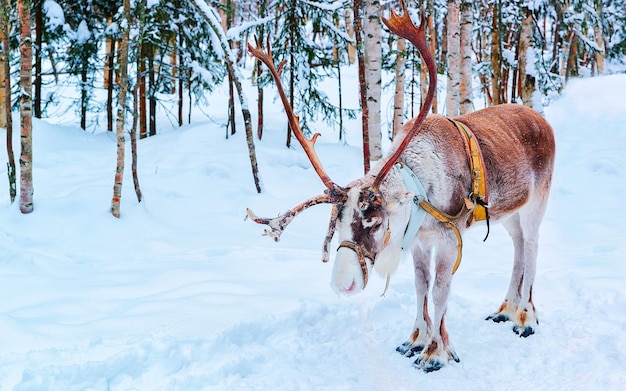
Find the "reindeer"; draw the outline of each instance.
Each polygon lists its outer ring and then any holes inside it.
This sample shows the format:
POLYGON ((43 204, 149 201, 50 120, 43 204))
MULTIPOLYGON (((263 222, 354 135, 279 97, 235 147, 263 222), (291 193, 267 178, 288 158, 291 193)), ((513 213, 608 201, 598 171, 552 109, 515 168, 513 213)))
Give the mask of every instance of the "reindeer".
POLYGON ((337 292, 349 295, 365 289, 371 269, 388 278, 396 271, 402 251, 409 252, 413 258, 417 304, 417 317, 409 338, 395 350, 408 357, 416 356, 414 366, 426 372, 440 369, 451 360, 460 361, 449 340, 444 321, 453 274, 460 261, 463 232, 476 220, 501 222, 512 238, 514 247, 514 263, 509 289, 499 309, 487 318, 495 322, 513 321, 513 332, 524 338, 534 333, 539 323, 531 294, 536 270, 539 225, 546 209, 554 163, 555 143, 552 129, 540 114, 527 107, 509 104, 490 107, 451 120, 439 115, 428 115, 436 89, 436 69, 425 38, 423 14, 420 28, 415 27, 403 3, 403 17, 392 11, 389 19, 381 18, 391 32, 412 42, 421 54, 429 72, 429 87, 426 100, 417 117, 407 122, 398 138, 392 144, 389 155, 363 176, 342 187, 333 182, 323 168, 314 150, 314 143, 319 134, 307 139, 300 130, 298 118, 289 104, 280 81, 282 62, 276 70, 269 45, 267 54, 248 45, 249 52, 266 64, 272 74, 292 129, 326 188, 324 193, 308 200, 275 218, 259 218, 249 208, 247 217, 270 228, 264 232, 278 241, 284 229, 303 210, 321 203, 332 204, 331 218, 323 246, 322 260, 327 263, 331 240, 336 232, 339 242, 330 283, 337 292), (432 318, 429 313, 429 293, 435 309, 432 318), (434 276, 431 294, 431 272, 434 276))

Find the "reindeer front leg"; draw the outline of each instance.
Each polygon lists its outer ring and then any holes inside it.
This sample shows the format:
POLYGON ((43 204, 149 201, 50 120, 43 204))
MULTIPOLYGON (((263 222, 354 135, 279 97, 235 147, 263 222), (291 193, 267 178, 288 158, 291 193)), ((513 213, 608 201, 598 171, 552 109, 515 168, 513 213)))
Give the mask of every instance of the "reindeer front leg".
POLYGON ((432 335, 424 350, 418 356, 414 363, 415 367, 426 372, 430 372, 441 369, 444 366, 451 360, 458 362, 460 361, 450 343, 444 320, 447 308, 447 302, 450 290, 452 279, 452 271, 457 252, 456 245, 456 238, 452 232, 445 232, 442 236, 442 241, 438 244, 435 264, 436 272, 432 295, 435 308, 434 311, 432 335))
POLYGON ((430 276, 430 262, 432 254, 432 247, 430 246, 425 250, 417 245, 413 252, 413 259, 415 271, 415 282, 417 305, 417 314, 413 330, 407 341, 397 347, 396 351, 408 357, 412 357, 417 354, 421 353, 430 339, 431 331, 431 320, 428 311, 428 299, 430 276))

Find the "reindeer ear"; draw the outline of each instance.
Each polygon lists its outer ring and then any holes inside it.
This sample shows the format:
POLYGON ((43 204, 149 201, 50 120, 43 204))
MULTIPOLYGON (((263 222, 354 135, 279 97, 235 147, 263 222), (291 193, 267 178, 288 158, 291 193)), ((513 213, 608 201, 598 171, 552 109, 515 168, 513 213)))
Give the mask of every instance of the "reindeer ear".
POLYGON ((399 208, 405 205, 407 201, 411 200, 415 194, 412 192, 398 192, 400 193, 395 193, 388 197, 387 208, 388 212, 394 212, 399 208))

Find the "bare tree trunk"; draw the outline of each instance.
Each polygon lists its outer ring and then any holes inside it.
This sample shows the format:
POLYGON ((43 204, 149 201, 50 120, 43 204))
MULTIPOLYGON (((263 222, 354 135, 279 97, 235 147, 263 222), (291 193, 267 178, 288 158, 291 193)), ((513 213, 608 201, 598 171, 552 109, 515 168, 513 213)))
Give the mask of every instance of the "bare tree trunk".
MULTIPOLYGON (((178 125, 179 127, 183 125, 183 102, 184 104, 183 94, 184 80, 182 63, 183 65, 183 49, 182 51, 184 37, 180 32, 178 36, 179 42, 179 58, 178 62, 179 66, 178 75, 178 125)), ((182 31, 182 24, 179 24, 179 31, 182 31)))
POLYGON ((125 153, 125 125, 126 103, 128 88, 128 68, 129 46, 129 33, 131 21, 130 8, 130 0, 124 0, 123 5, 123 17, 126 23, 122 23, 122 39, 119 57, 119 93, 117 111, 116 131, 117 145, 117 160, 112 201, 111 204, 111 212, 115 218, 120 218, 120 201, 121 203, 125 153))
POLYGON ((339 110, 339 140, 342 140, 342 137, 346 138, 345 137, 343 114, 343 101, 342 86, 341 63, 341 59, 340 61, 341 56, 339 56, 337 60, 337 68, 338 88, 339 110))
POLYGON ((155 56, 155 47, 152 45, 149 46, 150 49, 148 53, 148 59, 149 91, 148 95, 149 109, 149 136, 156 136, 156 104, 157 106, 156 93, 157 88, 156 84, 154 60, 155 56))
POLYGON ((17 195, 16 184, 16 167, 13 146, 13 133, 11 95, 10 68, 10 60, 9 56, 10 50, 9 40, 10 22, 9 16, 10 8, 10 4, 9 0, 0 0, 0 43, 3 49, 0 53, 0 66, 4 75, 4 85, 0 88, 4 93, 3 99, 0 100, 0 104, 3 108, 3 113, 0 113, 0 118, 4 119, 4 126, 6 129, 6 144, 8 161, 7 164, 7 171, 9 182, 9 192, 11 203, 13 203, 17 195))
MULTIPOLYGON (((259 81, 263 73, 263 65, 260 60, 256 59, 255 63, 256 67, 257 89, 257 136, 260 141, 262 139, 264 128, 264 90, 258 81, 259 81)), ((259 17, 263 18, 266 17, 267 11, 267 0, 262 0, 258 2, 258 9, 259 17)), ((262 25, 256 28, 259 45, 263 45, 266 39, 265 27, 262 25)))
POLYGON ((594 34, 597 46, 600 50, 595 50, 595 58, 597 69, 597 74, 602 74, 604 71, 604 62, 605 58, 604 45, 605 45, 601 27, 603 11, 603 1, 596 1, 596 16, 597 14, 599 19, 594 24, 594 34))
POLYGON ((81 128, 86 131, 86 117, 88 110, 88 93, 87 89, 88 73, 88 60, 83 62, 81 72, 81 128))
POLYGON ((234 85, 232 72, 228 71, 229 96, 229 100, 228 107, 229 114, 226 132, 226 139, 229 135, 233 135, 236 133, 235 110, 234 85))
POLYGON ((116 40, 112 38, 107 38, 107 49, 105 73, 105 87, 107 91, 107 131, 113 131, 113 110, 114 112, 113 103, 113 95, 115 82, 114 79, 115 68, 114 70, 115 56, 116 40))
POLYGON ((171 94, 175 94, 177 89, 176 83, 174 82, 178 77, 178 54, 177 37, 176 35, 171 38, 172 51, 169 54, 170 59, 171 79, 172 81, 170 91, 171 94))
POLYGON ((447 76, 448 83, 447 84, 446 115, 449 117, 455 117, 459 115, 460 92, 460 80, 459 75, 461 70, 460 43, 460 37, 459 0, 448 0, 447 29, 448 44, 447 51, 447 61, 448 65, 447 76))
MULTIPOLYGON (((354 18, 354 10, 346 9, 345 14, 345 23, 348 36, 353 37, 355 32, 354 25, 352 21, 354 18)), ((356 59, 356 54, 355 45, 349 42, 347 46, 349 64, 353 64, 356 59)))
POLYGON ((368 110, 368 123, 370 157, 373 161, 382 158, 381 110, 382 76, 382 61, 381 24, 380 19, 381 9, 380 0, 366 0, 364 16, 365 23, 364 28, 364 45, 367 98, 368 110))
POLYGON ((570 38, 569 47, 567 53, 567 57, 565 73, 565 81, 567 82, 571 76, 578 77, 578 35, 572 30, 570 38))
POLYGON ((6 24, 5 16, 7 13, 5 0, 0 0, 0 56, 0 80, 6 81, 0 87, 0 128, 7 128, 8 119, 7 114, 10 110, 6 104, 7 100, 6 98, 7 92, 10 93, 10 76, 7 72, 9 58, 8 54, 5 50, 4 44, 8 31, 6 24))
POLYGON ((362 31, 361 4, 361 0, 354 0, 354 4, 355 36, 356 50, 358 61, 359 89, 360 89, 360 103, 362 115, 362 130, 363 146, 364 172, 367 173, 370 169, 370 155, 368 121, 369 114, 367 102, 365 83, 365 61, 363 52, 362 31))
POLYGON ((139 104, 139 135, 140 139, 148 137, 147 110, 147 95, 146 80, 145 76, 146 72, 145 57, 145 49, 140 41, 138 49, 138 76, 139 92, 138 96, 139 104))
MULTIPOLYGON (((294 54, 295 42, 295 34, 294 27, 296 24, 296 22, 289 23, 290 27, 289 34, 289 68, 289 103, 292 108, 294 107, 295 71, 295 58, 294 54)), ((287 129, 286 146, 290 149, 292 131, 289 124, 287 124, 287 129)), ((296 0, 292 0, 290 7, 292 11, 288 17, 293 19, 295 16, 295 10, 297 6, 296 0)))
MULTIPOLYGON (((133 125, 131 129, 130 135, 131 147, 131 169, 133 180, 134 187, 136 194, 138 202, 142 202, 142 193, 140 187, 138 176, 137 168, 138 164, 137 145, 137 116, 133 114, 133 125)), ((136 87, 133 96, 134 95, 135 99, 133 104, 136 112, 137 104, 136 95, 136 87)))
POLYGON ((35 118, 42 118, 41 104, 42 84, 42 59, 43 55, 41 51, 43 44, 43 32, 44 28, 43 7, 44 0, 35 0, 33 10, 35 22, 35 64, 34 87, 34 91, 33 108, 35 118))
MULTIPOLYGON (((257 120, 257 136, 260 141, 263 135, 264 117, 264 90, 260 83, 257 83, 257 120)), ((261 61, 256 60, 257 70, 257 79, 261 77, 263 70, 261 61)), ((262 42, 263 36, 258 42, 262 42)))
POLYGON ((532 40, 533 26, 532 13, 528 8, 524 7, 522 11, 523 15, 522 28, 519 43, 519 57, 518 61, 519 65, 519 73, 521 88, 519 92, 524 105, 533 108, 533 94, 535 90, 534 52, 532 40))
POLYGON ((472 79, 473 75, 472 70, 472 46, 473 10, 472 1, 468 0, 461 0, 460 9, 461 14, 460 25, 460 44, 461 56, 460 79, 460 103, 459 112, 461 116, 473 112, 472 79))
MULTIPOLYGON (((434 20, 434 13, 433 0, 427 0, 425 4, 427 16, 427 28, 429 36, 429 41, 431 53, 436 53, 436 31, 433 26, 434 20)), ((425 101, 429 85, 428 80, 428 69, 424 64, 422 59, 420 59, 421 65, 419 71, 420 75, 420 108, 425 101)), ((413 95, 413 86, 416 82, 412 79, 411 86, 411 117, 414 116, 413 102, 414 98, 413 95)), ((433 113, 436 113, 436 105, 437 103, 435 94, 432 107, 433 113)), ((412 49, 413 59, 413 65, 417 58, 415 49, 412 49)), ((413 68, 415 68, 414 64, 413 68)), ((412 69, 413 73, 414 69, 412 69)))
POLYGON ((403 38, 399 38, 397 42, 397 50, 395 68, 395 84, 394 107, 392 126, 392 137, 394 138, 402 128, 404 120, 405 82, 405 60, 404 53, 406 50, 406 40, 403 38))
POLYGON ((498 0, 493 6, 493 13, 491 47, 491 59, 493 71, 492 80, 492 98, 491 105, 497 105, 501 103, 500 96, 501 98, 501 57, 500 50, 501 46, 499 29, 500 5, 498 0))
POLYGON ((21 60, 20 83, 21 92, 20 97, 20 118, 21 126, 20 137, 21 143, 20 166, 20 211, 25 214, 33 212, 33 188, 32 165, 32 48, 31 25, 31 0, 18 0, 17 4, 19 16, 20 30, 20 52, 21 60))

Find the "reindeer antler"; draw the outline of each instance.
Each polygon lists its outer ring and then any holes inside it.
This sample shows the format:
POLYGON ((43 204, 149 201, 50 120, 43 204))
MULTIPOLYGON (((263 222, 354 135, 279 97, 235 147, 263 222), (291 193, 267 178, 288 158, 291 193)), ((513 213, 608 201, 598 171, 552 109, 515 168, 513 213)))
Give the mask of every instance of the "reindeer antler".
POLYGON ((374 191, 378 191, 380 185, 385 177, 399 158, 408 145, 411 140, 419 130, 427 115, 431 107, 435 95, 437 78, 435 61, 429 50, 425 32, 425 14, 422 9, 420 27, 418 28, 414 25, 408 12, 405 1, 402 0, 403 15, 399 16, 394 10, 391 10, 391 15, 389 19, 381 17, 384 24, 388 27, 390 31, 399 36, 407 39, 417 48, 425 63, 429 74, 429 86, 425 102, 420 111, 416 120, 411 127, 406 133, 402 141, 394 153, 388 159, 376 177, 373 186, 374 191))
POLYGON ((311 139, 307 139, 303 133, 299 125, 299 118, 294 112, 290 104, 284 91, 280 77, 280 73, 286 61, 282 61, 276 70, 274 63, 270 44, 268 38, 268 54, 264 53, 261 49, 252 47, 248 42, 248 50, 251 55, 257 58, 266 65, 273 77, 274 81, 288 118, 289 124, 296 138, 302 146, 314 169, 326 187, 330 190, 338 190, 339 186, 334 183, 324 169, 319 158, 316 153, 314 147, 315 142, 320 133, 315 133, 311 139))
MULTIPOLYGON (((283 231, 287 226, 298 214, 312 206, 324 203, 339 204, 345 202, 346 192, 337 193, 332 189, 326 191, 322 194, 307 200, 282 214, 274 218, 257 217, 248 207, 246 217, 259 224, 267 225, 271 230, 266 229, 263 235, 272 237, 277 243, 283 231)), ((334 223, 332 220, 329 229, 330 241, 334 232, 334 223)), ((337 209, 334 206, 332 215, 335 216, 334 220, 336 220, 337 209)), ((325 241, 324 248, 328 247, 325 241)))

